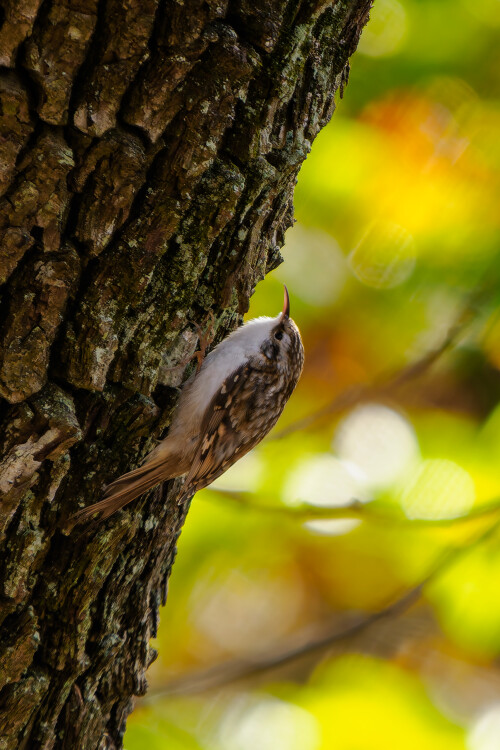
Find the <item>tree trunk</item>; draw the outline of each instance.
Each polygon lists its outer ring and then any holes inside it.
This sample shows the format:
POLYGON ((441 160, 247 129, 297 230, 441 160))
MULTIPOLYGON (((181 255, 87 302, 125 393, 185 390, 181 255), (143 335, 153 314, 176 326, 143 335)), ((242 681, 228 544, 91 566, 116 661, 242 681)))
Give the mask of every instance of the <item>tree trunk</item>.
POLYGON ((215 343, 236 325, 258 280, 279 263, 284 231, 292 222, 292 196, 297 174, 315 136, 333 115, 334 97, 369 11, 370 0, 100 0, 4 0, 0 38, 0 216, 0 328, 1 510, 0 605, 0 750, 23 748, 119 748, 133 697, 146 691, 146 669, 156 656, 148 642, 155 634, 181 527, 188 509, 176 503, 181 480, 169 482, 104 523, 70 527, 68 516, 99 498, 104 484, 139 463, 166 429, 199 335, 196 326, 209 327, 212 312, 215 343))

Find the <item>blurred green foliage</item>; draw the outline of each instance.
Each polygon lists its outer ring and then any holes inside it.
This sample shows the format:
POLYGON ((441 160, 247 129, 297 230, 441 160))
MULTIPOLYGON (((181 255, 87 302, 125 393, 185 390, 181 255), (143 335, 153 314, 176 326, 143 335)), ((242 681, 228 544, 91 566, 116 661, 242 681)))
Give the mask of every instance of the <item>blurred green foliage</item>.
POLYGON ((498 0, 377 0, 352 63, 351 80, 333 121, 319 136, 301 172, 296 192, 296 225, 287 235, 284 264, 257 288, 249 317, 279 311, 283 280, 290 289, 293 316, 302 330, 306 352, 305 373, 276 430, 262 445, 194 500, 180 543, 158 639, 159 658, 150 671, 150 692, 132 714, 125 740, 126 750, 390 750, 397 748, 496 750, 500 747, 500 448, 500 262, 498 248, 500 213, 500 4, 498 0), (195 692, 194 674, 215 665, 211 689, 195 692), (384 612, 385 607, 419 585, 414 601, 384 612), (326 641, 332 633, 329 647, 306 648, 317 637, 326 641), (294 648, 304 654, 272 664, 294 648), (251 675, 255 663, 270 667, 251 675))

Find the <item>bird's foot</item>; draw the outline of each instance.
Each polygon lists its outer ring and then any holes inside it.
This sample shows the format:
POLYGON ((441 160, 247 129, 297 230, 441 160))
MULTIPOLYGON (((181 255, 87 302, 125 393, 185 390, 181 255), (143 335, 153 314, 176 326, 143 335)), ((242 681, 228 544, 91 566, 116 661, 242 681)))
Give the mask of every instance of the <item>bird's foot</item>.
POLYGON ((209 322, 205 330, 196 322, 194 324, 199 336, 199 349, 193 353, 186 356, 175 365, 171 367, 166 368, 166 371, 171 372, 184 368, 196 357, 197 362, 196 373, 198 374, 201 368, 206 352, 206 350, 214 337, 214 328, 215 318, 212 310, 210 310, 208 316, 209 322))
POLYGON ((209 319, 209 322, 205 330, 196 322, 194 324, 198 332, 199 338, 199 350, 195 352, 192 356, 197 358, 197 364, 196 373, 198 374, 201 368, 206 353, 206 349, 213 340, 214 336, 214 328, 215 318, 212 310, 210 310, 208 315, 209 319))

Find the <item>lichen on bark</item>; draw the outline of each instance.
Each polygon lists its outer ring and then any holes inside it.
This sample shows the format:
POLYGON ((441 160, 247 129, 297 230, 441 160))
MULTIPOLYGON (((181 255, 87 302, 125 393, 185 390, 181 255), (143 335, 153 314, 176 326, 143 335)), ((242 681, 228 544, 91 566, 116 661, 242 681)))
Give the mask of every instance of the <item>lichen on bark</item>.
POLYGON ((156 630, 179 535, 188 509, 176 503, 182 480, 169 482, 104 523, 71 529, 70 514, 98 499, 104 485, 116 475, 138 464, 168 427, 181 382, 190 370, 182 361, 195 350, 199 329, 213 320, 214 344, 237 325, 257 282, 279 263, 284 233, 293 221, 292 195, 298 171, 317 134, 333 115, 335 93, 369 12, 370 0, 216 0, 96 2, 92 0, 6 0, 0 27, 0 291, 0 545, 0 750, 19 748, 120 748, 132 698, 146 691, 146 669, 156 655, 149 643, 156 630))

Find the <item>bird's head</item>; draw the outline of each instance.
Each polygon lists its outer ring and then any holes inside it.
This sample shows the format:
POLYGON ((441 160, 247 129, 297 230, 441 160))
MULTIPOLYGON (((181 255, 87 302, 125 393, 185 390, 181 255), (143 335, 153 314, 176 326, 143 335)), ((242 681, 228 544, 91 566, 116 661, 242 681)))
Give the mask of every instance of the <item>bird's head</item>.
POLYGON ((299 363, 302 370, 303 358, 303 346, 298 328, 290 316, 290 302, 287 288, 284 286, 284 304, 281 312, 275 319, 267 319, 268 324, 263 331, 265 334, 260 346, 260 350, 266 359, 276 363, 279 367, 282 365, 286 365, 291 357, 299 363))
POLYGON ((256 365, 268 370, 273 365, 277 372, 282 372, 285 377, 296 383, 301 373, 304 360, 304 350, 299 330, 290 316, 290 304, 288 292, 285 286, 283 309, 276 318, 260 317, 248 322, 234 331, 211 352, 206 359, 210 361, 223 357, 228 370, 235 368, 249 359, 253 360, 256 365))
POLYGON ((304 360, 304 350, 299 330, 290 316, 290 301, 287 289, 285 285, 283 309, 276 318, 263 317, 252 320, 232 334, 235 338, 238 337, 245 346, 248 355, 260 357, 264 367, 274 365, 278 371, 285 373, 296 382, 301 374, 304 360))

